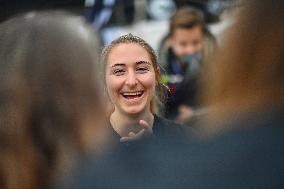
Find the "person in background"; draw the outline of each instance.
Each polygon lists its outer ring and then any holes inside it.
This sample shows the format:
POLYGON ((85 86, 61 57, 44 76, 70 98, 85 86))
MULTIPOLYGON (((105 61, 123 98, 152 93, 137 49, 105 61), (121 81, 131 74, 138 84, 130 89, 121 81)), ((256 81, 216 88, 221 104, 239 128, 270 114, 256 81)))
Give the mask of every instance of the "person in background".
POLYGON ((155 53, 151 46, 145 41, 139 37, 128 34, 119 37, 113 41, 109 45, 105 47, 102 53, 102 64, 105 82, 105 88, 107 95, 110 99, 113 109, 110 115, 110 125, 115 132, 114 133, 117 139, 126 142, 138 140, 142 138, 148 137, 153 135, 158 136, 174 136, 182 133, 182 126, 174 123, 158 116, 156 104, 158 100, 163 100, 164 96, 164 89, 160 79, 160 70, 155 53))
POLYGON ((198 83, 203 66, 203 62, 205 62, 213 52, 216 46, 215 38, 212 35, 206 28, 203 13, 197 9, 189 7, 184 7, 177 10, 170 20, 169 33, 162 41, 159 53, 159 61, 164 69, 162 73, 162 82, 167 85, 169 89, 169 98, 166 104, 166 108, 164 114, 167 118, 176 120, 183 123, 193 115, 193 111, 198 108, 197 97, 198 83))
POLYGON ((186 153, 192 157, 185 166, 184 163, 172 165, 172 167, 185 168, 177 177, 185 176, 189 180, 170 188, 183 188, 187 186, 194 188, 216 188, 221 189, 225 188, 238 189, 261 188, 280 189, 284 187, 284 115, 284 31, 283 21, 284 17, 284 2, 280 0, 266 0, 260 1, 252 0, 242 2, 240 11, 236 21, 224 36, 223 42, 216 53, 215 57, 205 70, 201 84, 201 100, 204 105, 210 107, 210 111, 199 125, 203 130, 204 143, 195 149, 205 149, 195 154, 192 149, 186 153))
POLYGON ((96 46, 95 46, 97 38, 95 34, 81 19, 66 13, 49 11, 51 12, 31 12, 23 14, 5 21, 0 25, 0 101, 0 155, 0 189, 26 189, 49 188, 63 175, 68 174, 69 164, 78 154, 97 149, 104 137, 104 111, 99 90, 95 65, 97 61, 96 46))

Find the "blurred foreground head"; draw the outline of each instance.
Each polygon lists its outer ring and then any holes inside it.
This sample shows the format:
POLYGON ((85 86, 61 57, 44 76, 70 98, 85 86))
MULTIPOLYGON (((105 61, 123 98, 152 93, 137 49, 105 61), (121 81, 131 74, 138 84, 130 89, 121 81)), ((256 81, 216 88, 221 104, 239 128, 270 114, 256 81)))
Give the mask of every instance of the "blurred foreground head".
POLYGON ((71 159, 76 152, 80 153, 96 147, 102 136, 102 124, 104 113, 100 100, 99 87, 96 81, 95 64, 97 60, 96 37, 92 30, 79 18, 60 12, 33 12, 4 21, 0 26, 0 102, 0 188, 5 189, 46 188, 62 165, 61 163, 71 159))
POLYGON ((247 113, 251 112, 268 111, 279 108, 283 110, 284 106, 284 29, 283 21, 284 17, 284 1, 278 0, 268 0, 258 1, 254 0, 252 1, 244 1, 244 6, 240 13, 239 17, 235 24, 228 32, 215 61, 209 69, 204 78, 206 83, 203 91, 205 104, 212 106, 213 113, 211 115, 214 120, 220 120, 232 118, 239 114, 247 113))

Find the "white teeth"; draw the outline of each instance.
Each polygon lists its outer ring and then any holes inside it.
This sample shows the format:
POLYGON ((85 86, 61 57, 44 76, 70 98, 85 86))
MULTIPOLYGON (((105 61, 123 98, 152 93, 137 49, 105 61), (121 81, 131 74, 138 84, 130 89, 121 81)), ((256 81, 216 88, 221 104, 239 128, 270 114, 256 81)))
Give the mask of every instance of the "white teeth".
POLYGON ((122 93, 122 95, 129 96, 137 96, 142 94, 144 92, 140 91, 138 92, 126 92, 122 93))

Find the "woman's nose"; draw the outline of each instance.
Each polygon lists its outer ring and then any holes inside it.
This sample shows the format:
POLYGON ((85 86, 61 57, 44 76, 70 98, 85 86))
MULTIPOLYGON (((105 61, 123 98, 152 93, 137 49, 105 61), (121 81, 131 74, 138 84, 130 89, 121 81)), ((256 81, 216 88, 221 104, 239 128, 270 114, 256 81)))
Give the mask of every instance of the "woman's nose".
POLYGON ((136 86, 137 84, 137 78, 135 73, 133 72, 129 72, 127 76, 126 82, 126 86, 127 85, 130 87, 136 86))

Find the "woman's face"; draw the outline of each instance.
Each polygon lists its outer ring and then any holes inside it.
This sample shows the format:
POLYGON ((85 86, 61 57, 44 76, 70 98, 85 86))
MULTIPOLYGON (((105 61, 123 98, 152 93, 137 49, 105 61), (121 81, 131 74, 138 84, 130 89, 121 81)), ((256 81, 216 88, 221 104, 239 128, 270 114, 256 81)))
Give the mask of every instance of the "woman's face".
POLYGON ((112 102, 115 107, 115 111, 120 111, 121 113, 132 114, 138 114, 144 112, 150 111, 150 102, 153 98, 155 93, 155 71, 149 55, 147 51, 142 47, 138 44, 134 43, 123 43, 119 44, 112 49, 109 55, 107 60, 106 73, 106 84, 107 90, 112 102))

